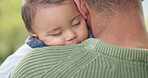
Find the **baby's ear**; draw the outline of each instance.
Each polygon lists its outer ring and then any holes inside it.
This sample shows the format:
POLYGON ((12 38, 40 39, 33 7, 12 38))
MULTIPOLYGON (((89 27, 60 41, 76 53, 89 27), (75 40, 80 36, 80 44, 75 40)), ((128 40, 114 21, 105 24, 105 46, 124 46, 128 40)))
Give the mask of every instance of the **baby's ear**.
POLYGON ((86 6, 84 2, 84 0, 74 0, 75 3, 78 9, 78 10, 84 19, 88 19, 87 18, 88 11, 86 6))
POLYGON ((34 32, 29 32, 30 36, 34 38, 37 38, 38 37, 36 33, 34 32))

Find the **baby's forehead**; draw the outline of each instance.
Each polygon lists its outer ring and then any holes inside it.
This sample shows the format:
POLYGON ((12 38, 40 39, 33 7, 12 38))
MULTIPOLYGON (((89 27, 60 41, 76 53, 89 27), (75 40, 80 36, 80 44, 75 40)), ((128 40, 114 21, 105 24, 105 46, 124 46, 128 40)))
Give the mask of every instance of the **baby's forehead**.
POLYGON ((32 8, 45 7, 47 7, 55 5, 58 6, 56 5, 63 4, 61 3, 68 0, 23 0, 22 5, 23 6, 27 6, 31 9, 32 8))
POLYGON ((65 0, 23 0, 23 4, 24 2, 27 3, 58 3, 63 1, 67 1, 65 0))
POLYGON ((31 7, 34 8, 38 9, 45 8, 54 7, 62 5, 64 5, 69 4, 65 2, 71 1, 74 2, 71 0, 38 0, 36 1, 29 5, 32 5, 30 7, 31 9, 31 7), (41 2, 38 2, 39 1, 41 2))

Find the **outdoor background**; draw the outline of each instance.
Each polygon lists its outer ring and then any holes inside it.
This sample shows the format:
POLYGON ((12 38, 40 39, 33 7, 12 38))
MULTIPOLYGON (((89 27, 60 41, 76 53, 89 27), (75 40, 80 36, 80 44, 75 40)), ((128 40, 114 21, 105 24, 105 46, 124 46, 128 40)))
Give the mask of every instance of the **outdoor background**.
MULTIPOLYGON (((20 46, 24 44, 25 39, 27 38, 28 34, 26 30, 23 22, 22 21, 21 15, 20 13, 21 1, 23 0, 0 0, 0 64, 10 55, 17 50, 20 46)), ((148 25, 148 0, 145 0, 143 3, 145 16, 145 20, 147 27, 148 25)), ((147 28, 148 30, 148 27, 147 28)))

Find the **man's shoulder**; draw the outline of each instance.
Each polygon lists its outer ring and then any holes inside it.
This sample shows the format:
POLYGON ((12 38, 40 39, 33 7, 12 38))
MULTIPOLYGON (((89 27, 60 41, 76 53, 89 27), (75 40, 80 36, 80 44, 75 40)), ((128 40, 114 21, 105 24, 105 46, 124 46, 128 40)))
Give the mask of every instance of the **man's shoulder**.
POLYGON ((30 52, 26 55, 26 58, 35 57, 42 54, 42 55, 45 54, 45 56, 48 55, 52 55, 54 53, 59 54, 70 53, 74 53, 78 51, 79 52, 80 51, 84 51, 84 52, 88 50, 91 51, 96 50, 94 49, 98 46, 96 45, 99 44, 100 40, 92 38, 90 38, 78 44, 66 46, 53 46, 41 47, 35 48, 30 52))
POLYGON ((89 38, 84 41, 78 44, 67 46, 53 46, 41 47, 33 49, 32 52, 36 51, 40 52, 38 51, 57 51, 62 50, 60 51, 65 50, 63 51, 70 50, 74 50, 87 47, 94 46, 100 42, 100 40, 98 39, 93 38, 89 38))

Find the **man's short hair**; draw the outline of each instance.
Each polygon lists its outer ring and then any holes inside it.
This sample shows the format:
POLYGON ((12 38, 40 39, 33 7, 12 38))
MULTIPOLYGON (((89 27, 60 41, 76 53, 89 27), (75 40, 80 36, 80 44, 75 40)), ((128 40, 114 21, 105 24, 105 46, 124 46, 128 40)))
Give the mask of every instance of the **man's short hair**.
POLYGON ((111 11, 113 11, 111 12, 118 10, 122 10, 123 12, 128 11, 130 11, 132 9, 140 9, 141 11, 141 4, 140 0, 85 0, 89 6, 95 8, 96 11, 99 12, 108 11, 106 10, 111 11))

